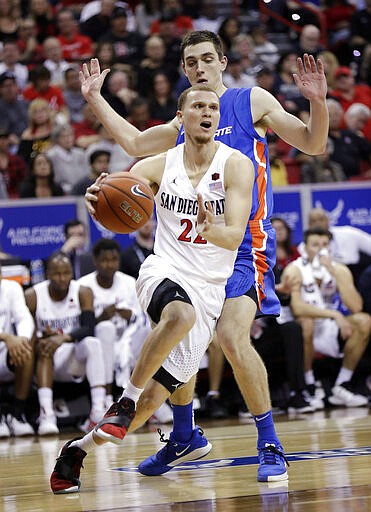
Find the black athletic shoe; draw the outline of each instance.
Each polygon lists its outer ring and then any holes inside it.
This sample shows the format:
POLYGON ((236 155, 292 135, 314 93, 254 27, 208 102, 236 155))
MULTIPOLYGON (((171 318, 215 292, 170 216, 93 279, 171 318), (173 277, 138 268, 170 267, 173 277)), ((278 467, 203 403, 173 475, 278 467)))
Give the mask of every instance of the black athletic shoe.
POLYGON ((76 438, 67 442, 62 448, 57 459, 55 466, 50 478, 50 486, 54 494, 74 493, 79 491, 81 483, 79 479, 80 471, 83 466, 82 462, 87 454, 85 451, 75 446, 70 446, 71 443, 76 440, 82 438, 76 438))

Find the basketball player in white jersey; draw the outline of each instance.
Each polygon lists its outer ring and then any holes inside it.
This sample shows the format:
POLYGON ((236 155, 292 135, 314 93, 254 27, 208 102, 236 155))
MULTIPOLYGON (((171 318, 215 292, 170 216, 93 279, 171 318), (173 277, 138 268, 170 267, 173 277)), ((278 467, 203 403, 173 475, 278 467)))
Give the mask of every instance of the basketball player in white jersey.
POLYGON ((0 383, 14 382, 15 388, 15 397, 9 411, 5 416, 0 410, 0 437, 31 435, 35 432, 25 417, 25 407, 31 384, 34 365, 33 337, 35 326, 32 317, 26 305, 22 288, 17 282, 7 280, 2 278, 0 264, 0 383))
MULTIPOLYGON (((181 385, 195 378, 202 357, 210 341, 225 298, 225 283, 232 272, 237 249, 243 238, 251 205, 251 196, 254 174, 251 160, 236 150, 213 140, 220 118, 218 95, 206 85, 199 84, 183 92, 179 99, 177 114, 185 129, 185 142, 163 154, 139 161, 132 169, 133 173, 145 179, 154 190, 158 225, 155 238, 154 255, 149 256, 142 265, 137 283, 138 296, 142 307, 151 317, 155 327, 145 341, 134 371, 121 399, 110 408, 94 430, 81 439, 68 442, 62 449, 51 477, 51 487, 54 493, 77 492, 80 486, 79 477, 83 459, 88 451, 108 440, 120 445, 127 432, 139 427, 152 412, 181 385)), ((205 444, 197 451, 198 458, 205 455, 212 449, 205 437, 205 444)), ((193 437, 202 437, 201 429, 195 428, 193 437)), ((186 461, 191 443, 183 448, 186 461)))
POLYGON ((330 243, 332 236, 329 231, 318 228, 313 228, 306 231, 304 235, 304 247, 306 256, 302 256, 295 260, 286 267, 282 275, 282 281, 287 280, 292 283, 291 296, 291 307, 282 308, 281 318, 289 319, 293 315, 299 319, 308 318, 314 319, 314 330, 303 328, 305 353, 305 376, 307 384, 315 383, 312 368, 313 355, 315 351, 334 358, 342 358, 342 365, 329 398, 330 403, 349 407, 364 406, 368 404, 367 397, 352 392, 350 382, 354 371, 368 344, 370 332, 370 316, 362 311, 362 299, 355 287, 350 270, 343 264, 334 261, 329 252, 330 243), (339 293, 341 301, 349 311, 348 316, 339 310, 337 294, 339 293))
POLYGON ((58 430, 56 418, 53 408, 53 395, 52 390, 53 380, 61 382, 82 382, 86 376, 90 386, 91 398, 90 420, 96 422, 100 419, 105 406, 105 374, 103 352, 101 342, 94 335, 95 319, 93 305, 93 293, 89 288, 82 286, 72 279, 73 273, 72 265, 67 255, 62 252, 56 252, 49 258, 47 266, 47 280, 37 284, 25 291, 27 305, 36 322, 38 336, 36 350, 37 357, 36 368, 40 412, 38 434, 43 435, 57 434, 58 430))

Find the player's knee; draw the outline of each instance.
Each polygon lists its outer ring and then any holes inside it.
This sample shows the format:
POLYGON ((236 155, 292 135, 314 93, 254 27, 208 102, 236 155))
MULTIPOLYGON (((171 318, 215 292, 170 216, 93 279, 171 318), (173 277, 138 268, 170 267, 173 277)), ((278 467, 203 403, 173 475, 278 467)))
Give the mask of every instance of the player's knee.
POLYGON ((180 328, 186 332, 188 332, 194 325, 196 321, 196 315, 193 306, 183 303, 170 303, 163 311, 161 318, 161 322, 168 328, 174 330, 180 328))
POLYGON ((107 340, 111 340, 113 342, 116 335, 116 328, 114 324, 110 320, 106 320, 98 323, 95 328, 95 336, 101 340, 102 342, 107 340))
POLYGON ((371 324, 371 316, 366 313, 361 312, 353 315, 353 321, 359 333, 363 338, 367 338, 370 334, 371 324))

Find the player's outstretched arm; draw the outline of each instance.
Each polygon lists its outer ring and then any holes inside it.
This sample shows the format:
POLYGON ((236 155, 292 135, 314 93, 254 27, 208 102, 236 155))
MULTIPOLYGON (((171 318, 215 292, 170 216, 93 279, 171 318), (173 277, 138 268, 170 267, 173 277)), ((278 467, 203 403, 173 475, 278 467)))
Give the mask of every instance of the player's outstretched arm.
POLYGON ((311 155, 324 153, 328 135, 328 111, 326 102, 327 84, 323 64, 319 58, 316 62, 312 55, 304 54, 303 59, 297 58, 298 69, 293 75, 295 82, 301 93, 310 103, 310 116, 306 125, 301 120, 285 111, 279 102, 268 92, 260 88, 254 88, 252 92, 252 107, 254 123, 260 124, 266 128, 270 128, 280 137, 288 143, 301 151, 311 155))
POLYGON ((108 103, 100 93, 105 78, 110 70, 108 69, 101 71, 98 59, 95 58, 90 60, 90 67, 84 62, 80 74, 81 92, 97 117, 111 135, 124 149, 130 156, 140 157, 157 154, 173 147, 175 144, 179 129, 179 125, 176 118, 168 124, 160 125, 153 127, 141 132, 118 114, 108 103))
POLYGON ((238 152, 231 154, 225 165, 224 185, 226 192, 224 217, 225 225, 216 225, 212 222, 214 218, 209 208, 203 204, 202 196, 198 196, 198 201, 200 210, 197 222, 198 226, 197 230, 203 238, 216 245, 234 251, 239 247, 243 239, 251 209, 252 193, 254 178, 254 170, 253 165, 250 159, 238 152))

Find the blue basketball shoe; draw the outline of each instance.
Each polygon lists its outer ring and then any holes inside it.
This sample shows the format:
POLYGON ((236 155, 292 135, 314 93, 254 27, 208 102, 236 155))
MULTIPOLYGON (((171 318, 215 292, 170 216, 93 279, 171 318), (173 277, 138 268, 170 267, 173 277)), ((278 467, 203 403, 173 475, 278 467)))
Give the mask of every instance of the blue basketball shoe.
POLYGON ((282 446, 271 443, 265 443, 264 447, 258 449, 259 466, 257 480, 260 482, 271 482, 287 480, 288 476, 286 469, 286 464, 289 465, 284 453, 282 446))
POLYGON ((167 444, 165 447, 139 464, 138 469, 141 474, 148 476, 155 476, 163 474, 169 471, 174 467, 185 462, 199 459, 207 455, 213 447, 205 437, 201 428, 196 426, 193 432, 191 439, 186 443, 180 443, 174 439, 172 431, 170 434, 169 439, 165 439, 165 436, 160 429, 157 430, 160 436, 160 441, 167 444))

